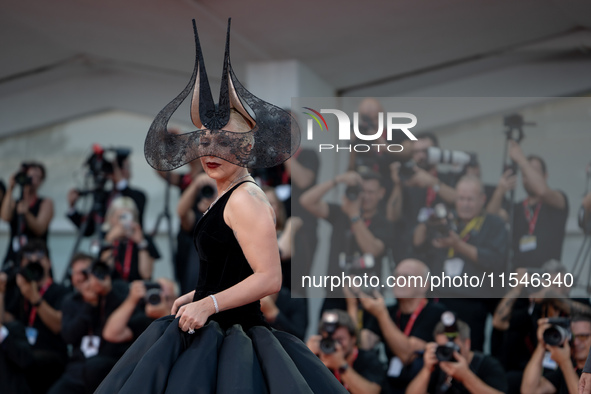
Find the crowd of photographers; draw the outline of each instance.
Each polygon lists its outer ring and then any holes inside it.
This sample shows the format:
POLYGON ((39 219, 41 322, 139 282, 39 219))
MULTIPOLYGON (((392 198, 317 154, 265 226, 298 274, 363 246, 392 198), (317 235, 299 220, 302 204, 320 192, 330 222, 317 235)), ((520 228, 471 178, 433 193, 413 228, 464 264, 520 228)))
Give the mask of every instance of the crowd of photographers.
MULTIPOLYGON (((569 273, 560 260, 569 208, 566 194, 549 186, 545 161, 539 156, 525 156, 519 138, 507 138, 508 166, 496 185, 482 184, 477 155, 439 149, 437 136, 424 132, 417 141, 399 140, 405 149, 397 154, 376 150, 351 153, 347 171, 318 184, 320 157, 314 150, 302 148, 282 166, 252 172, 277 214, 276 228, 284 281, 280 293, 261 300, 262 313, 272 327, 290 332, 305 342, 351 393, 577 393, 578 377, 591 347, 591 307, 588 299, 573 299, 563 282, 569 273), (381 275, 385 262, 395 278, 427 277, 438 272, 452 277, 483 273, 514 273, 517 283, 506 292, 476 292, 470 288, 449 288, 431 292, 427 286, 399 286, 391 289, 395 304, 386 304, 383 294, 371 288, 342 287, 328 293, 322 305, 318 334, 305 338, 308 327, 308 300, 289 296, 307 294, 298 278, 310 274, 317 247, 319 220, 332 227, 326 275, 381 275), (548 275, 549 285, 532 290, 524 279, 533 274, 548 275), (516 189, 518 172, 528 197, 518 202, 506 197, 516 189), (330 194, 339 196, 337 203, 325 199, 330 194)), ((67 192, 68 216, 80 237, 91 238, 91 250, 72 256, 64 281, 54 276, 47 238, 54 202, 37 194, 47 174, 42 163, 27 162, 10 177, 6 188, 0 188, 1 218, 10 225, 10 240, 0 275, 0 386, 8 392, 31 393, 92 393, 123 353, 153 320, 168 315, 175 298, 194 289, 199 271, 199 257, 194 248, 192 234, 194 226, 217 196, 215 182, 204 174, 197 159, 183 172, 157 174, 181 193, 176 212, 180 220, 173 263, 175 280, 153 277, 154 263, 161 257, 148 230, 144 228, 145 194, 131 185, 130 151, 122 148, 104 149, 96 145, 86 164, 91 181, 85 190, 73 189, 67 192), (89 211, 80 209, 82 198, 92 201, 89 211)), ((374 98, 361 102, 359 129, 375 131, 381 106, 374 98)), ((591 193, 582 202, 580 223, 585 232, 590 233, 591 193)))

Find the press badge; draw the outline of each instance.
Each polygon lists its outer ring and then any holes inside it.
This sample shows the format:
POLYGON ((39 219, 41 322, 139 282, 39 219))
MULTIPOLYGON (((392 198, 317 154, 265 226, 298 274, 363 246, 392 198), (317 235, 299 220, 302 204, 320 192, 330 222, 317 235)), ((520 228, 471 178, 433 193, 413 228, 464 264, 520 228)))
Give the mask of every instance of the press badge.
POLYGON ((389 367, 387 373, 388 377, 392 377, 394 378, 399 377, 403 368, 403 364, 401 360, 397 357, 393 357, 390 361, 389 367))
POLYGON ((445 274, 452 277, 459 276, 462 274, 464 265, 464 261, 462 259, 455 257, 457 258, 451 258, 445 261, 443 267, 445 274))
POLYGON ((26 336, 28 341, 31 346, 34 346, 36 343, 38 335, 38 331, 36 328, 32 327, 26 327, 25 330, 26 336))
POLYGON ((86 358, 89 358, 97 355, 99 350, 100 342, 100 337, 87 335, 82 338, 81 344, 80 348, 86 358))
POLYGON ((521 237, 520 241, 519 250, 522 252, 526 252, 531 251, 536 249, 537 245, 537 240, 535 235, 526 235, 522 237, 521 237))

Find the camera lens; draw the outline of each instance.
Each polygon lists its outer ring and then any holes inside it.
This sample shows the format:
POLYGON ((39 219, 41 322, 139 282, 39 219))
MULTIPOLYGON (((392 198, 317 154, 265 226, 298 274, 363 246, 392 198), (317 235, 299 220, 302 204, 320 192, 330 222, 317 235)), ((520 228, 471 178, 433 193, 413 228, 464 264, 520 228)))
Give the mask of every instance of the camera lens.
POLYGON ((559 346, 563 345, 565 341, 569 338, 569 334, 567 329, 561 326, 557 325, 553 325, 544 331, 543 335, 543 339, 545 343, 551 346, 559 346))
POLYGON ((104 280, 108 275, 110 275, 111 268, 105 263, 100 261, 94 263, 91 269, 91 274, 100 280, 104 280))
POLYGON ((214 193, 214 189, 210 185, 206 185, 202 187, 201 192, 201 196, 204 198, 209 198, 213 197, 214 193))
POLYGON ((336 350, 336 341, 331 337, 327 337, 329 338, 323 338, 320 342, 320 350, 325 354, 331 354, 335 352, 336 350))
POLYGON ((145 297, 145 301, 149 304, 153 305, 157 305, 161 303, 162 302, 162 298, 160 293, 160 289, 158 289, 154 288, 147 291, 145 297))
POLYGON ((44 274, 44 270, 42 266, 39 262, 33 261, 35 262, 31 262, 21 269, 20 273, 24 277, 27 282, 38 282, 43 278, 44 274))
POLYGON ((354 185, 352 186, 347 186, 345 193, 346 198, 350 200, 351 201, 356 201, 358 198, 361 192, 361 187, 358 185, 354 185))

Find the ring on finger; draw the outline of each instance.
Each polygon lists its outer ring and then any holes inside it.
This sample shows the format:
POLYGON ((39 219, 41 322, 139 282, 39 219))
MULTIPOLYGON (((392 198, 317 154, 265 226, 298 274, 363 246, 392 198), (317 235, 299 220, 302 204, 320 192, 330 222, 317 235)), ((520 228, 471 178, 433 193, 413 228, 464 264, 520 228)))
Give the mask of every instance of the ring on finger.
POLYGON ((192 328, 191 328, 186 332, 189 334, 194 334, 195 332, 196 331, 192 328))

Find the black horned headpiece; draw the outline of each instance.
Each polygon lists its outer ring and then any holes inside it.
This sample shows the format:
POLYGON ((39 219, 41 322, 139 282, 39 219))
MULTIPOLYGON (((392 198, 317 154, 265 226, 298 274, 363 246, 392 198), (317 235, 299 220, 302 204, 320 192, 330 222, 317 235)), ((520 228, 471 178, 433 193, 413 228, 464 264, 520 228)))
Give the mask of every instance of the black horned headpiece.
POLYGON ((152 123, 146 137, 144 151, 147 162, 155 169, 163 171, 172 170, 203 156, 215 156, 239 166, 251 168, 264 168, 276 166, 287 160, 300 146, 300 131, 297 123, 288 112, 256 97, 243 87, 233 72, 229 56, 230 19, 228 23, 223 71, 218 105, 214 103, 208 80, 196 26, 193 19, 196 54, 194 69, 189 83, 181 93, 161 110, 152 123), (172 115, 188 95, 192 88, 193 92, 190 112, 192 121, 198 130, 178 135, 168 132, 167 125, 172 115), (249 126, 250 130, 231 131, 223 129, 229 124, 231 109, 237 111, 249 126))

